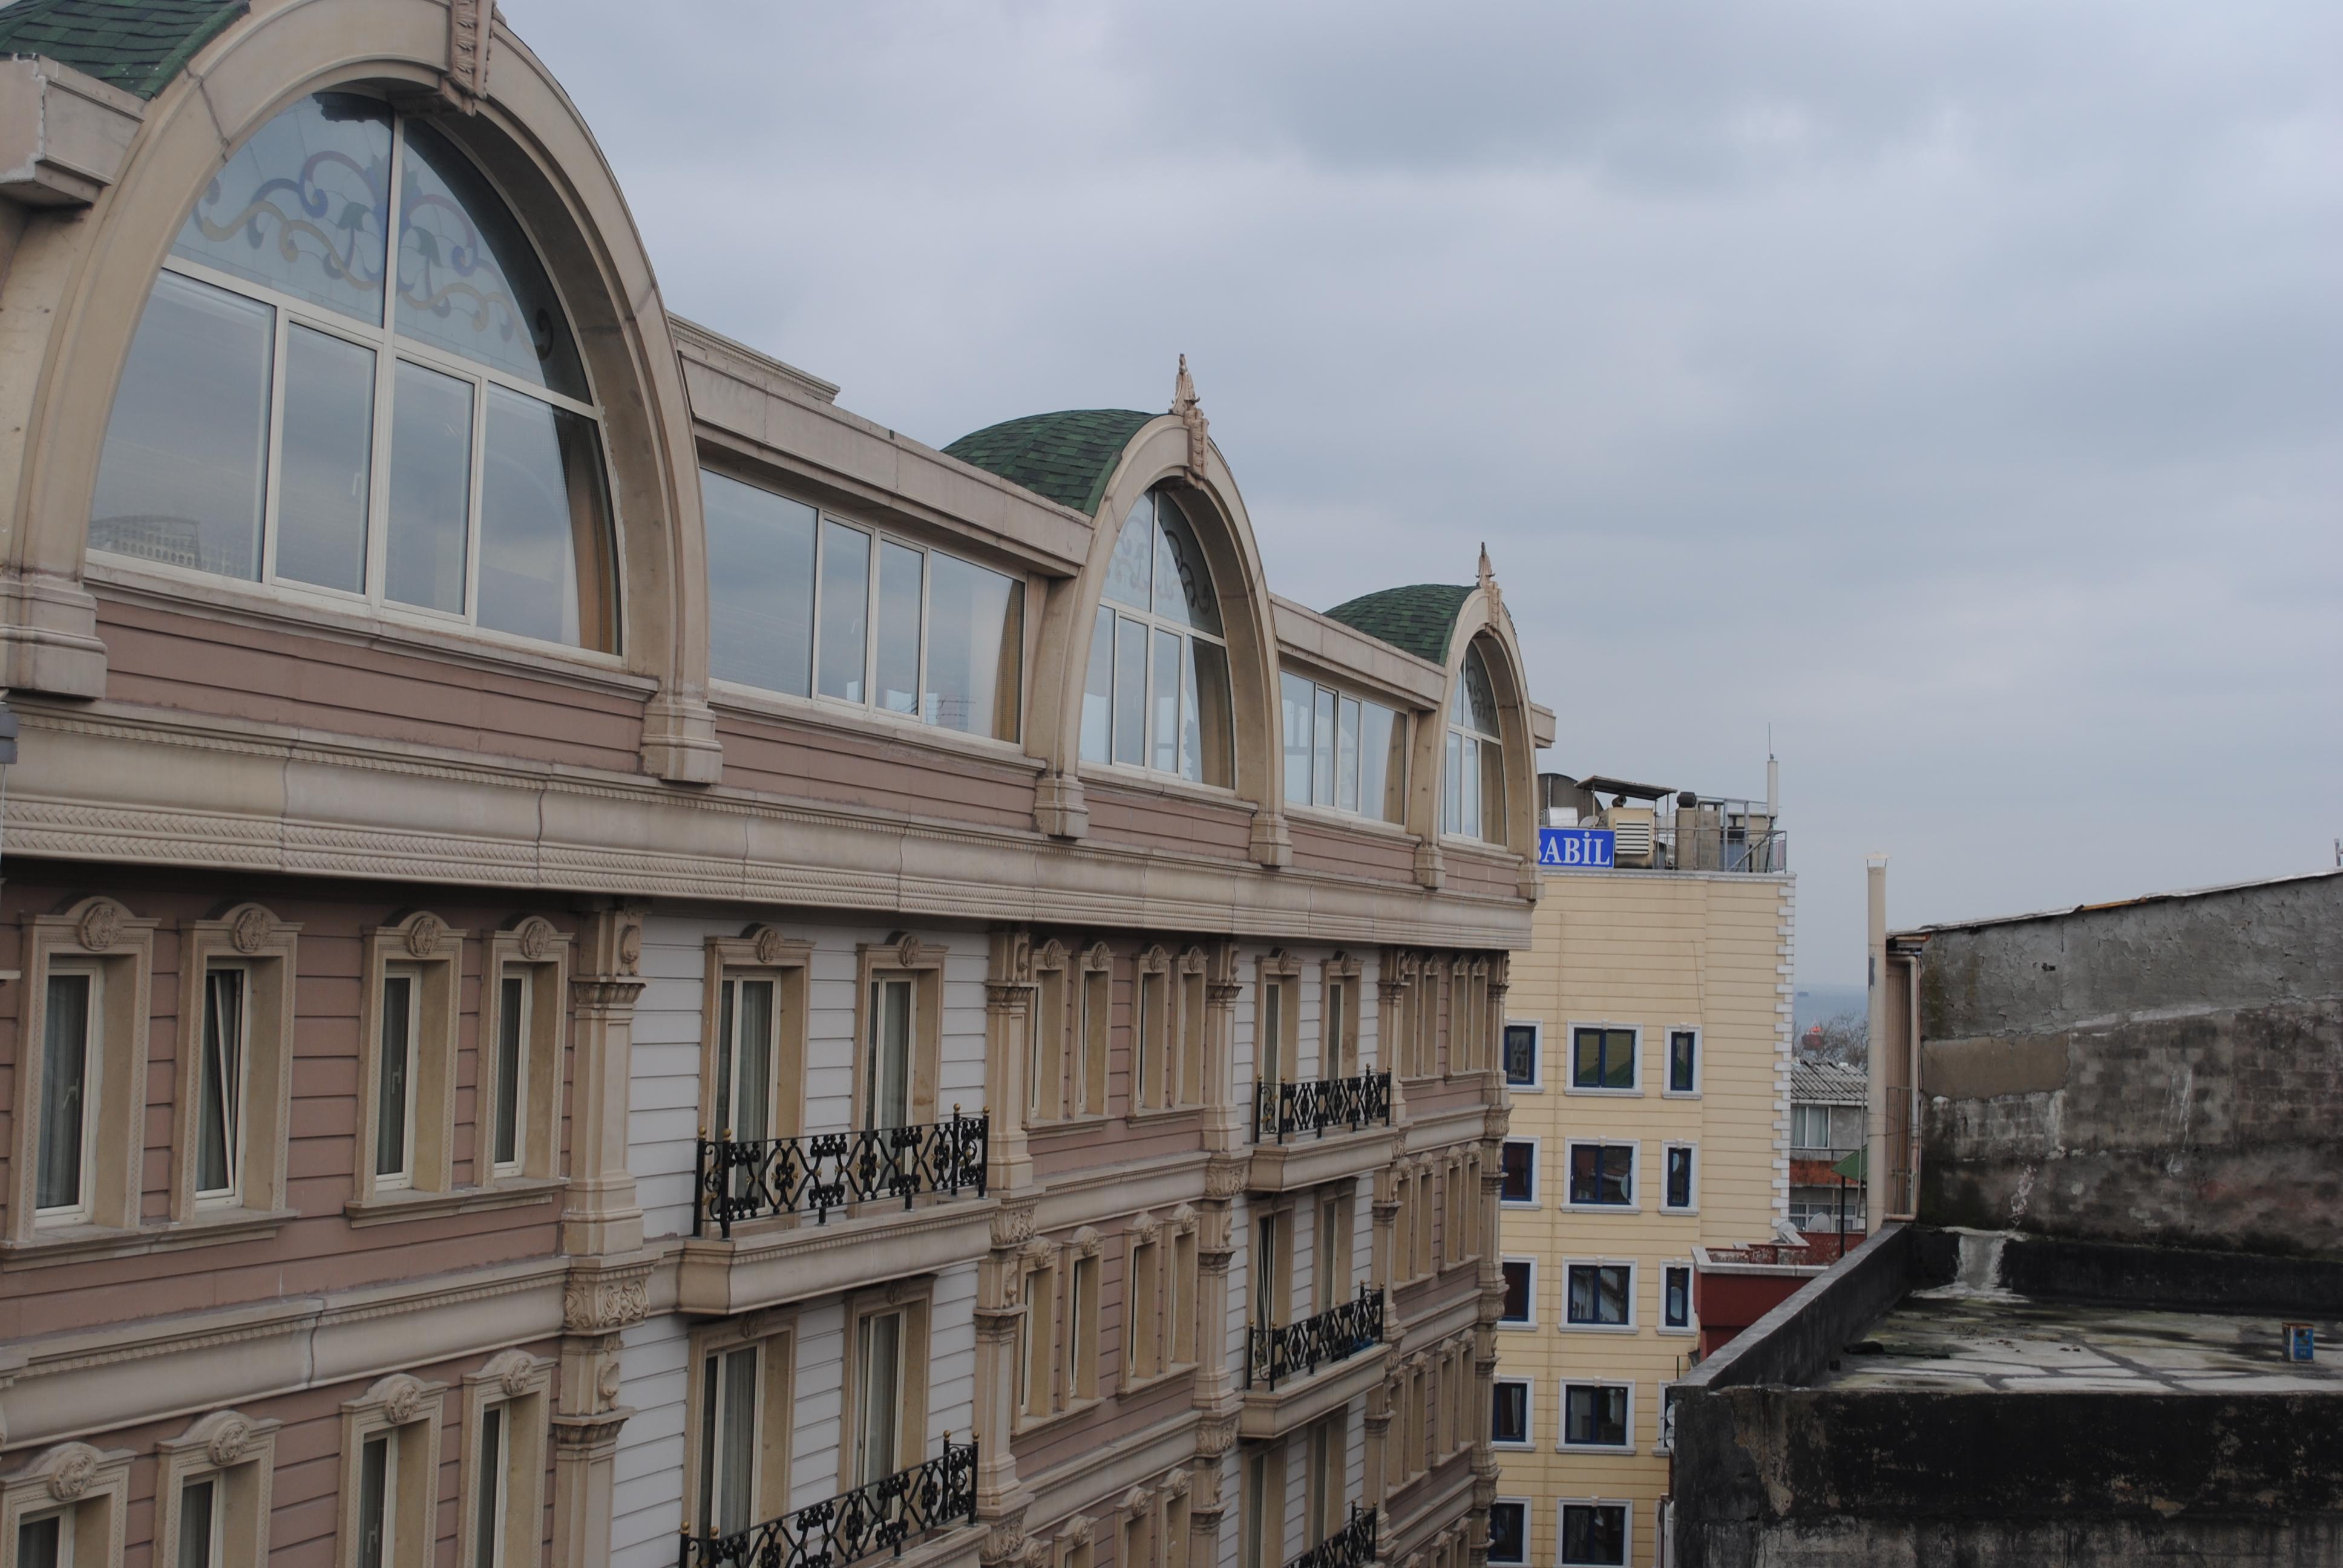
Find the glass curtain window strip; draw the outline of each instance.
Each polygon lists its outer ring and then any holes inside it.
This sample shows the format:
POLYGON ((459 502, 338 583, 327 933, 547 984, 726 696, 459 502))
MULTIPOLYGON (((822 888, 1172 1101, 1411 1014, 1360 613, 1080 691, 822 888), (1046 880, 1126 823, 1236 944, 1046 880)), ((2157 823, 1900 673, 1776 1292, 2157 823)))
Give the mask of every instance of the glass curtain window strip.
POLYGON ((438 132, 359 95, 327 92, 295 103, 252 136, 196 202, 146 300, 106 434, 92 510, 89 548, 174 567, 421 612, 538 640, 617 652, 614 549, 600 420, 563 308, 518 222, 483 175, 438 132), (387 246, 397 209, 396 276, 387 246))
POLYGON ((247 1027, 247 971, 240 966, 214 966, 205 973, 205 997, 197 1070, 196 1194, 199 1201, 234 1202, 238 1195, 247 1027))
POLYGON ((818 698, 903 715, 942 729, 1011 741, 1018 738, 1022 666, 1024 585, 1019 578, 818 512, 815 508, 709 470, 701 470, 702 494, 708 515, 710 671, 718 678, 791 696, 818 698))
POLYGON ((364 1439, 360 1452, 357 1518, 357 1568, 391 1568, 396 1561, 396 1537, 397 1441, 394 1433, 385 1432, 364 1439))
POLYGON ((527 1091, 527 1063, 533 989, 526 973, 508 970, 499 977, 498 1034, 494 1066, 495 1099, 492 1135, 492 1163, 497 1175, 518 1174, 523 1163, 524 1102, 527 1091))
POLYGON ((754 1489, 762 1347, 749 1344, 708 1355, 702 1367, 698 1513, 699 1534, 729 1535, 745 1530, 754 1523, 754 1489))
POLYGON ((1397 710, 1370 700, 1351 698, 1295 675, 1280 674, 1280 696, 1285 800, 1294 804, 1324 806, 1395 823, 1403 819, 1405 774, 1404 726, 1397 710))
POLYGON ((46 980, 35 1196, 36 1216, 44 1221, 70 1224, 88 1217, 96 1141, 91 1121, 97 1100, 99 1057, 92 1033, 99 1015, 96 971, 52 970, 46 980))
POLYGON ((1082 760, 1141 769, 1226 788, 1232 780, 1229 664, 1216 595, 1194 533, 1176 503, 1159 487, 1137 502, 1119 529, 1093 632, 1086 676, 1081 739, 1082 760))
POLYGON ((873 1129, 904 1127, 911 1124, 912 1047, 914 1025, 914 982, 909 978, 889 978, 873 980, 870 1000, 870 1039, 866 1074, 865 1127, 873 1129))
POLYGON ((856 1485, 867 1485, 898 1470, 902 1391, 903 1313, 885 1312, 865 1316, 860 1325, 857 1365, 859 1402, 855 1451, 856 1485))
POLYGON ((505 1568, 504 1533, 508 1482, 506 1452, 508 1406, 496 1402, 482 1411, 475 1488, 477 1513, 474 1523, 475 1568, 505 1568))
POLYGON ((415 1055, 420 982, 419 971, 393 969, 385 974, 380 1000, 378 1054, 376 1096, 375 1176, 377 1187, 405 1186, 411 1178, 411 1145, 416 1094, 415 1055))

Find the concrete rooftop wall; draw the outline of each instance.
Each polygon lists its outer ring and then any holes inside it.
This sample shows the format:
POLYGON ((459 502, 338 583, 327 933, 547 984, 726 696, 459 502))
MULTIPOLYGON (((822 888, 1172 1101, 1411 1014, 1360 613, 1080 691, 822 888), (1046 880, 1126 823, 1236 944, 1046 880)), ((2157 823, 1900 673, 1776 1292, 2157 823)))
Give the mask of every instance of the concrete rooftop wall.
POLYGON ((1920 1213, 1924 1221, 2129 1242, 2343 1257, 2343 873, 1926 933, 1921 983, 1924 1157, 1920 1213))

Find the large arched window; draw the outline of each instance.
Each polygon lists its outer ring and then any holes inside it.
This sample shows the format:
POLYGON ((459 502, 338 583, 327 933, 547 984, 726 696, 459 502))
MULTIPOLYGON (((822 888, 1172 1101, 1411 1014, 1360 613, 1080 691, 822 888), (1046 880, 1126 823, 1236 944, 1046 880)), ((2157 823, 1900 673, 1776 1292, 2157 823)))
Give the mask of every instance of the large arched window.
POLYGON ((197 198, 148 297, 109 421, 92 507, 91 548, 458 621, 532 638, 615 651, 618 638, 599 416, 565 313, 530 241, 481 171, 441 133, 367 95, 322 92, 296 104, 262 126, 197 198))
POLYGON ((1490 676, 1478 645, 1469 646, 1452 699, 1444 758, 1443 831, 1502 843, 1505 837, 1504 777, 1499 715, 1490 676))
POLYGON ((1140 768, 1222 787, 1232 784, 1230 667, 1216 592, 1194 533, 1178 503, 1160 487, 1148 492, 1130 511, 1118 534, 1090 649, 1081 715, 1081 755, 1083 761, 1140 768))

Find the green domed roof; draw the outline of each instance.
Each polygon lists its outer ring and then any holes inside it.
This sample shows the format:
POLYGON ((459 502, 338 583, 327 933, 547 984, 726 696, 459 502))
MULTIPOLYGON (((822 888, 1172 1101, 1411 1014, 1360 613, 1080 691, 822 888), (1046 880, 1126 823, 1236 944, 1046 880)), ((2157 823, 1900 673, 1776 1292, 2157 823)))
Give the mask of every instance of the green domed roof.
POLYGON ((1157 416, 1128 409, 1065 410, 1012 419, 967 434, 942 448, 946 454, 986 470, 1057 503, 1086 514, 1095 514, 1108 479, 1132 436, 1157 416))
POLYGON ((1433 663, 1444 665, 1461 608, 1474 589, 1468 586, 1420 584, 1371 592, 1326 611, 1327 617, 1433 663))
POLYGON ((248 0, 16 0, 0 9, 0 55, 43 55, 116 87, 149 100, 159 92, 202 46, 248 10, 248 0))

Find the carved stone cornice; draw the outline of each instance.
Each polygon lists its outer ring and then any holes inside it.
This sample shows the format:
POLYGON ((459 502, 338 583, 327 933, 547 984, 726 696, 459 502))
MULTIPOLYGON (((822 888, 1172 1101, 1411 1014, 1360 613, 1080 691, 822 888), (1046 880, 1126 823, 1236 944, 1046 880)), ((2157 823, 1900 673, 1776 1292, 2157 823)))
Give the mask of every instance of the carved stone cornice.
POLYGON ((572 978, 571 986, 572 1001, 578 1010, 600 1012, 623 1012, 631 1010, 646 983, 640 980, 622 977, 572 978))
POLYGON ((642 1322, 648 1312, 648 1285, 653 1264, 649 1260, 611 1267, 597 1267, 590 1259, 581 1259, 574 1264, 564 1289, 563 1332, 575 1334, 608 1334, 642 1322))

